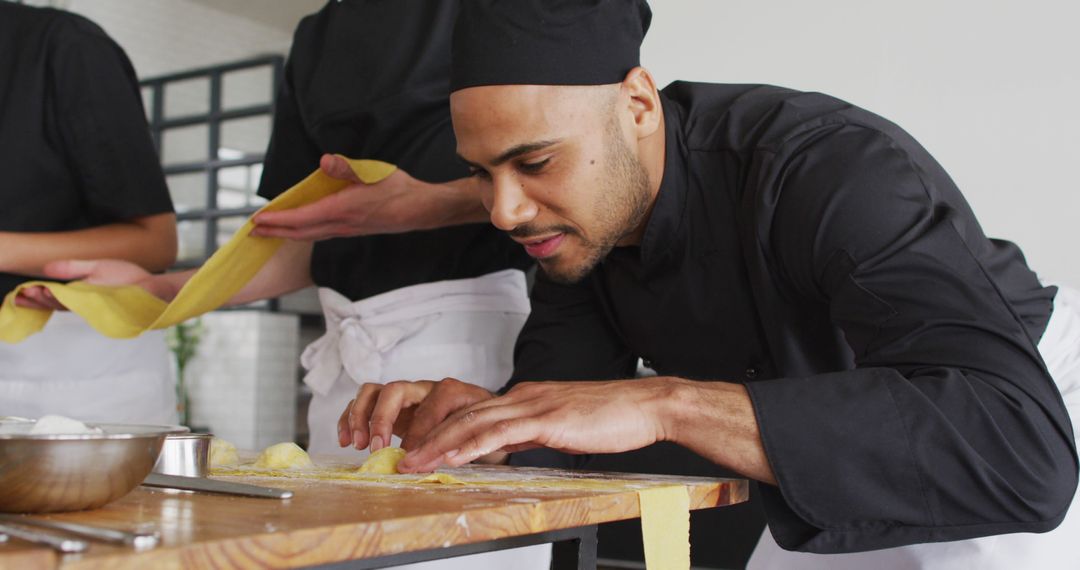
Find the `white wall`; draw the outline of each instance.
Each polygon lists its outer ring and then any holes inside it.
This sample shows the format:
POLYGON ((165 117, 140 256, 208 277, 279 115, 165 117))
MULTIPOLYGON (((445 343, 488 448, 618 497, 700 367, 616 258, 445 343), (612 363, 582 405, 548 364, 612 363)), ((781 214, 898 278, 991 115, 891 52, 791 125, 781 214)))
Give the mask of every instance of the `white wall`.
MULTIPOLYGON (((1072 248, 1080 243, 1080 225, 1072 221, 1080 211, 1080 188, 1072 169, 1080 149, 1080 61, 1080 2, 1065 0, 1004 1, 1000 0, 913 0, 889 3, 880 0, 653 0, 654 22, 643 48, 643 61, 662 85, 676 79, 745 83, 769 83, 833 94, 885 116, 908 130, 938 158, 964 191, 989 235, 1018 242, 1040 274, 1080 286, 1080 263, 1073 262, 1072 248)), ((286 53, 291 37, 291 28, 299 14, 316 9, 321 0, 291 0, 286 9, 274 1, 263 5, 266 10, 290 11, 271 18, 244 17, 257 2, 230 0, 38 0, 87 15, 103 26, 128 52, 142 77, 270 52, 286 53)))
MULTIPOLYGON (((317 10, 322 0, 286 0, 295 6, 284 17, 295 20, 274 25, 263 18, 236 14, 233 5, 240 5, 234 0, 219 0, 216 7, 214 2, 190 0, 36 0, 35 4, 50 5, 84 15, 98 24, 125 49, 140 78, 226 62, 269 53, 286 54, 291 43, 293 29, 303 13, 317 10)), ((282 10, 277 0, 267 0, 261 11, 271 13, 282 10)), ((258 8, 255 4, 248 2, 242 5, 258 8)))
POLYGON ((1074 251, 1080 243, 1080 66, 1080 2, 1065 0, 1002 1, 998 0, 908 0, 900 3, 869 0, 653 0, 653 24, 643 47, 643 61, 662 86, 675 79, 737 83, 767 83, 832 94, 882 115, 910 131, 943 164, 966 195, 989 235, 1018 242, 1039 274, 1080 286, 1080 261, 1074 251))
MULTIPOLYGON (((1019 242, 1039 273, 1080 286, 1080 263, 1073 263, 1072 247, 1080 243, 1080 228, 1072 220, 1080 211, 1080 187, 1071 167, 1080 153, 1080 72, 1080 3, 1069 0, 955 0, 888 2, 877 0, 653 0, 654 23, 643 48, 643 61, 662 85, 675 79, 745 83, 769 83, 830 93, 881 114, 906 128, 938 158, 964 191, 989 235, 1019 242)), ((270 52, 286 53, 294 19, 318 7, 320 0, 294 0, 284 8, 275 1, 263 5, 275 18, 253 18, 243 12, 259 5, 247 0, 35 0, 81 13, 97 21, 127 50, 142 77, 270 52)))

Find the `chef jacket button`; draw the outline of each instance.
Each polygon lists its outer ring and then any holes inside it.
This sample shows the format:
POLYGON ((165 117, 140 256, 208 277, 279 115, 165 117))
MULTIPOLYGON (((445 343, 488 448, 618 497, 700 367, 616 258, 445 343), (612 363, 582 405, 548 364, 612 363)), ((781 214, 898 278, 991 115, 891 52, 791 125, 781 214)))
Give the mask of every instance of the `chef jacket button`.
POLYGON ((647 358, 643 358, 642 361, 642 365, 647 368, 654 370, 655 370, 653 361, 652 360, 647 358))
POLYGON ((745 371, 745 376, 748 380, 752 380, 756 379, 759 373, 758 369, 754 367, 748 367, 745 371))

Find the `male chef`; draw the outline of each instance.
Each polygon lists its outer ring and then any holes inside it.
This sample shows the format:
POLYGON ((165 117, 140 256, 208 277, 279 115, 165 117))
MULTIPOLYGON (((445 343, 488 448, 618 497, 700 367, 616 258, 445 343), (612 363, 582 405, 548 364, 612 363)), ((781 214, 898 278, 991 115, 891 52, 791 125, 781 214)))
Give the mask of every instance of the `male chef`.
POLYGON ((832 97, 760 85, 674 84, 658 92, 648 71, 638 66, 638 49, 651 15, 638 0, 596 0, 553 5, 538 0, 464 1, 454 37, 451 106, 459 153, 483 184, 492 222, 522 244, 543 268, 533 291, 533 311, 518 340, 511 389, 499 398, 452 380, 363 386, 341 420, 342 441, 400 432, 411 451, 399 468, 415 472, 539 446, 578 455, 622 452, 671 441, 714 463, 760 481, 770 528, 751 564, 760 567, 803 567, 825 559, 832 568, 876 563, 934 568, 961 561, 972 567, 1063 567, 1064 541, 1075 540, 1062 524, 1077 487, 1077 463, 1072 424, 1057 384, 1077 383, 1080 368, 1049 370, 1046 363, 1077 346, 1061 339, 1077 322, 1074 292, 1041 285, 1015 245, 986 238, 959 190, 938 163, 908 134, 884 119, 832 97), (659 373, 655 378, 631 380, 639 356, 659 373))

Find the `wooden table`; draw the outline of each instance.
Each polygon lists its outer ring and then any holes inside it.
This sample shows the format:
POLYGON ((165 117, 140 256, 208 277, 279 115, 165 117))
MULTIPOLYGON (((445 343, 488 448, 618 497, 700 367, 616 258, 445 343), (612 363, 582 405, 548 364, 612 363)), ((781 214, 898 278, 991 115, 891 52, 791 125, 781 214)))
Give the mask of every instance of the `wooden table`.
POLYGON ((157 528, 162 534, 161 546, 141 553, 125 547, 95 544, 84 554, 59 556, 49 550, 12 539, 8 544, 0 544, 0 568, 60 568, 76 570, 116 570, 149 568, 218 569, 249 568, 291 568, 350 562, 349 568, 372 568, 554 541, 555 567, 595 568, 596 524, 640 517, 636 488, 672 483, 687 485, 692 510, 729 505, 748 500, 748 485, 745 480, 668 477, 655 475, 604 474, 475 466, 452 471, 464 478, 499 480, 537 476, 546 481, 565 480, 570 487, 519 485, 380 484, 309 478, 228 477, 224 479, 289 489, 296 495, 285 501, 178 492, 140 487, 123 498, 98 510, 42 516, 51 519, 131 530, 157 528))

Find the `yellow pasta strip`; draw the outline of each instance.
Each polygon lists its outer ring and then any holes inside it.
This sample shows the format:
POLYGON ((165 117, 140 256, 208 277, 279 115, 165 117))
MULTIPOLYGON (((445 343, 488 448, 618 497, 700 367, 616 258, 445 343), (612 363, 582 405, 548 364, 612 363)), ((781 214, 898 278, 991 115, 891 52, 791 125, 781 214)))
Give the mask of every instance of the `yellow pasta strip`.
POLYGON ((685 486, 674 485, 640 490, 638 492, 641 513, 642 531, 646 567, 651 570, 688 570, 690 565, 689 518, 689 495, 685 486))
MULTIPOLYGON (((66 284, 43 281, 33 281, 22 284, 6 296, 0 308, 0 341, 16 343, 41 330, 51 316, 51 311, 16 306, 15 299, 21 289, 37 285, 44 286, 64 305, 83 318, 101 334, 114 338, 132 338, 148 330, 165 328, 218 308, 247 284, 274 254, 283 242, 280 238, 257 237, 249 235, 254 226, 250 218, 189 280, 169 304, 136 286, 113 287, 77 282, 66 284)), ((287 210, 314 202, 344 188, 348 182, 330 177, 318 170, 263 207, 258 212, 287 210)), ((379 161, 347 159, 360 180, 369 184, 380 181, 396 171, 394 165, 379 161)))

